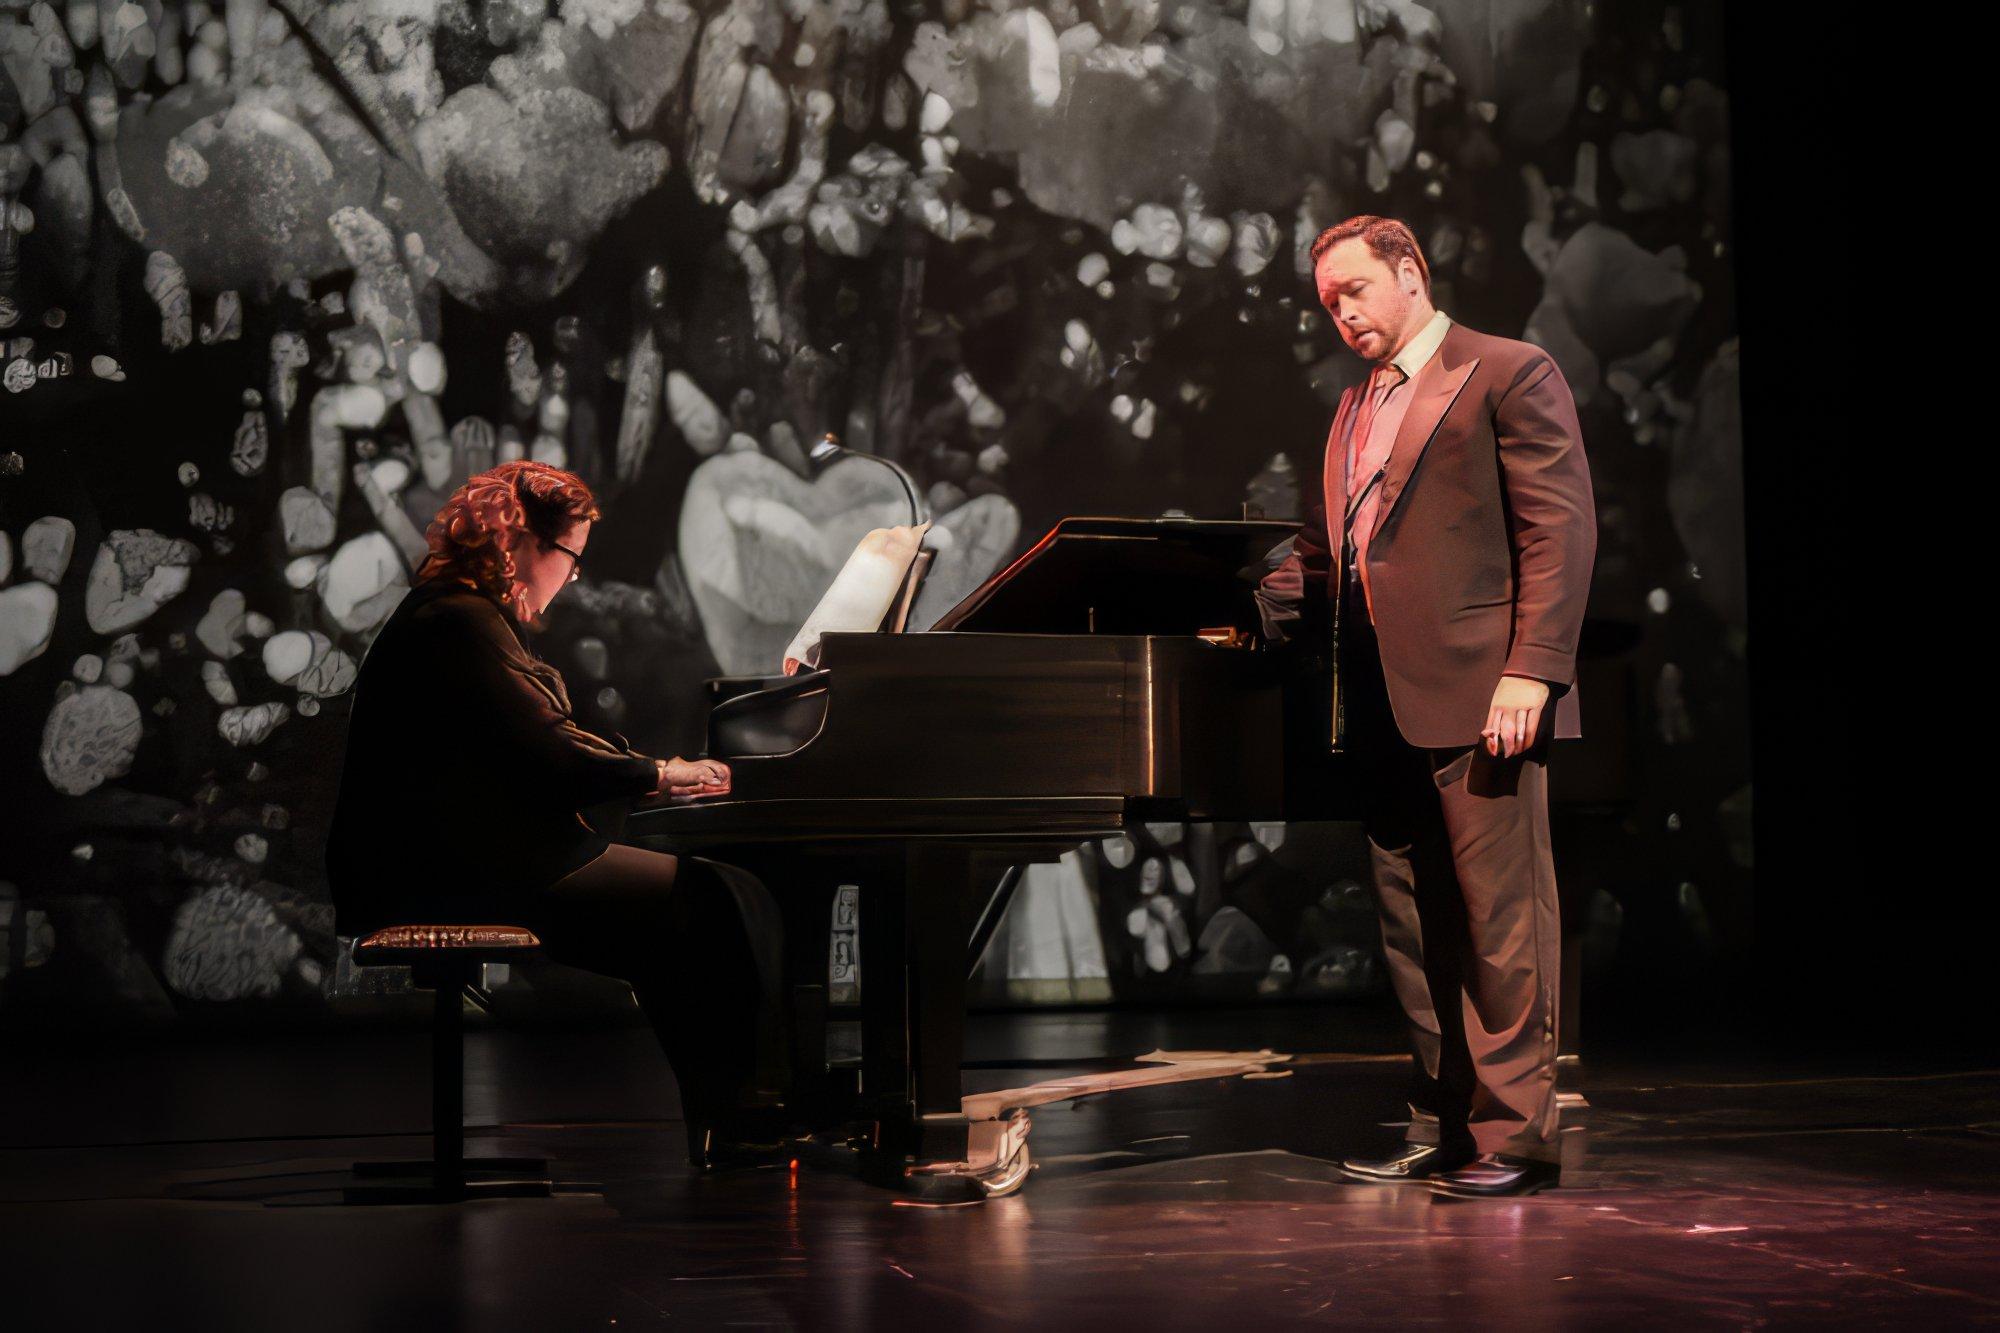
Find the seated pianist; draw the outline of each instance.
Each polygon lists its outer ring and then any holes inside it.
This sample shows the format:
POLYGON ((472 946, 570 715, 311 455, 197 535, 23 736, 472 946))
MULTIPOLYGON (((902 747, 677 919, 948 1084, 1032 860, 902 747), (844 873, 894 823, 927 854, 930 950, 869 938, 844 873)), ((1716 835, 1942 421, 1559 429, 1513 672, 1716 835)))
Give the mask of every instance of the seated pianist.
POLYGON ((554 961, 628 980, 676 1075, 688 1127, 690 1159, 699 1167, 725 1160, 734 1148, 777 1138, 784 1044, 777 1001, 783 933, 776 905, 758 879, 739 868, 612 843, 585 820, 587 808, 626 799, 713 796, 730 791, 731 773, 722 762, 646 757, 576 725, 562 675, 528 649, 520 631, 541 629, 549 604, 575 578, 599 510, 579 477, 543 464, 516 460, 469 479, 448 501, 428 528, 429 552, 406 595, 372 642, 361 663, 326 862, 343 933, 358 934, 391 924, 507 924, 532 929, 554 961))

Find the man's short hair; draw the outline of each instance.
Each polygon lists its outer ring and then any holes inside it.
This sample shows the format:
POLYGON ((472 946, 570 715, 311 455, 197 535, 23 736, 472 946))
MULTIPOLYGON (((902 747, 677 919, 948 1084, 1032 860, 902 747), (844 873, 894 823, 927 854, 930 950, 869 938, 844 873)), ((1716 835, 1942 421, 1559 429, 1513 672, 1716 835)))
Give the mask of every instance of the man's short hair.
POLYGON ((1310 258, 1315 267, 1326 251, 1339 242, 1357 237, 1364 240, 1373 254, 1394 271, 1401 260, 1406 257, 1413 261, 1423 281, 1426 295, 1430 288, 1430 275, 1426 259, 1411 229, 1400 220, 1374 215, 1357 215, 1326 229, 1311 243, 1310 258))

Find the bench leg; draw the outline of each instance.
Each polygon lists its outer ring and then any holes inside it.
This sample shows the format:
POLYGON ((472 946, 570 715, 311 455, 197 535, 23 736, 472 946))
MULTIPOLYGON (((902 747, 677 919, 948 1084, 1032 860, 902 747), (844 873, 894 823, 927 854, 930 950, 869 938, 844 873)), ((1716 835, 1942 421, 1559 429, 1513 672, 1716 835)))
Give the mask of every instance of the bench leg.
POLYGON ((480 1197, 550 1197, 552 1190, 546 1159, 516 1157, 464 1158, 462 979, 435 977, 432 1031, 432 1087, 433 1155, 430 1161, 371 1161, 354 1163, 352 1174, 358 1181, 343 1188, 343 1202, 353 1204, 451 1202, 480 1197))
POLYGON ((465 1182, 463 1143, 463 1014, 460 984, 455 980, 448 982, 440 980, 433 993, 432 1060, 433 1180, 439 1193, 460 1191, 465 1182))

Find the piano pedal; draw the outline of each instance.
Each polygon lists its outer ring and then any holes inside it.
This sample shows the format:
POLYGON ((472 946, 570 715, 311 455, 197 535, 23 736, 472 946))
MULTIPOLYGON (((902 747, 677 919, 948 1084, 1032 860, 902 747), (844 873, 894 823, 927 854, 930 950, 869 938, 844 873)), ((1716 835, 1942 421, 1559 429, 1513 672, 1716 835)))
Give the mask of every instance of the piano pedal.
MULTIPOLYGON (((1027 1140, 1032 1124, 1027 1109, 1019 1108, 1003 1120, 979 1120, 964 1122, 966 1158, 957 1161, 922 1163, 907 1168, 904 1174, 914 1191, 926 1196, 940 1194, 980 1200, 1004 1197, 1021 1189, 1034 1167, 1027 1140)), ((928 1129, 934 1130, 950 1117, 926 1117, 928 1129)))
POLYGON ((1016 1192, 1025 1184, 1033 1166, 1029 1145, 1024 1141, 1019 1146, 1012 1157, 995 1172, 979 1179, 979 1186, 987 1198, 1000 1198, 1016 1192))

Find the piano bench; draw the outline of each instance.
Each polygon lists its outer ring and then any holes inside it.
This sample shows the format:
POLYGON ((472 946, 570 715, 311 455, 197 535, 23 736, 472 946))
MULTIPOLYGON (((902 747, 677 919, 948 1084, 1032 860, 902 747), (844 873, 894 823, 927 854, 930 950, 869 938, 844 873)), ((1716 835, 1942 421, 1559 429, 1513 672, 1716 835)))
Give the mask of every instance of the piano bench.
POLYGON ((484 963, 521 961, 537 957, 542 943, 533 932, 520 926, 405 924, 380 928, 355 941, 351 954, 356 967, 409 966, 415 986, 433 991, 431 1034, 433 1151, 429 1161, 368 1161, 353 1163, 354 1181, 343 1189, 343 1202, 352 1204, 450 1202, 487 1197, 549 1197, 553 1191, 546 1158, 465 1157, 463 1122, 463 1004, 469 987, 476 986, 484 963))

